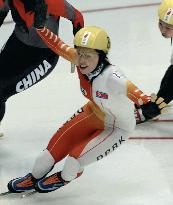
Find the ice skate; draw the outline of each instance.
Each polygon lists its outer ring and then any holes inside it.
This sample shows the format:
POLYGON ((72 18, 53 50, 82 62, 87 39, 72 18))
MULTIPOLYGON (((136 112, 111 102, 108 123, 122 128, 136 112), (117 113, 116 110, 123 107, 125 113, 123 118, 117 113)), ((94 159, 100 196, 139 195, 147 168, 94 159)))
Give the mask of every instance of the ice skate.
POLYGON ((55 190, 58 189, 63 186, 70 182, 68 182, 62 179, 61 174, 61 172, 57 172, 59 173, 56 173, 50 176, 46 177, 43 179, 42 179, 36 183, 35 188, 36 191, 42 193, 47 193, 55 190))
POLYGON ((19 193, 27 191, 34 190, 34 186, 37 181, 38 180, 34 178, 31 173, 27 174, 26 176, 18 178, 16 178, 10 181, 7 186, 10 192, 15 193, 19 193))

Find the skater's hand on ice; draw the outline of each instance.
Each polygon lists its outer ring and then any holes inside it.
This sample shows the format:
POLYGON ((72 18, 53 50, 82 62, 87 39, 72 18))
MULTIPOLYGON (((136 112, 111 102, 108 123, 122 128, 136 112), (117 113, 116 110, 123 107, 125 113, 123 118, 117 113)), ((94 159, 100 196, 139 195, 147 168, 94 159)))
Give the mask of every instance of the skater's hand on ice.
POLYGON ((151 99, 148 103, 144 104, 140 104, 140 102, 138 103, 142 106, 139 107, 142 109, 142 113, 145 118, 145 120, 148 120, 153 118, 161 114, 165 113, 167 106, 167 104, 165 103, 163 98, 162 97, 158 97, 154 94, 151 95, 151 99))

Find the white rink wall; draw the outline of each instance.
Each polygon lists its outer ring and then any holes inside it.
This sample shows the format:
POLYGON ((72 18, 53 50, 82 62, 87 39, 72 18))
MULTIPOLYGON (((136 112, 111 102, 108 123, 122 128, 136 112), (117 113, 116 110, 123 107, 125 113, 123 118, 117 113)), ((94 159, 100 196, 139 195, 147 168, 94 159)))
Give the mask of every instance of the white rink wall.
MULTIPOLYGON (((89 0, 85 1, 81 0, 66 0, 80 10, 82 11, 96 9, 103 8, 107 8, 123 6, 135 5, 148 4, 159 3, 162 1, 156 0, 123 0, 119 1, 115 0, 109 1, 110 0, 105 1, 101 0, 89 0)), ((6 19, 6 21, 11 21, 11 15, 9 14, 6 19)))
POLYGON ((82 10, 90 9, 103 8, 116 7, 120 6, 135 5, 147 4, 158 3, 162 1, 156 0, 111 0, 113 1, 105 0, 107 1, 99 0, 89 0, 85 1, 79 0, 80 1, 72 0, 68 0, 68 2, 76 6, 82 10))

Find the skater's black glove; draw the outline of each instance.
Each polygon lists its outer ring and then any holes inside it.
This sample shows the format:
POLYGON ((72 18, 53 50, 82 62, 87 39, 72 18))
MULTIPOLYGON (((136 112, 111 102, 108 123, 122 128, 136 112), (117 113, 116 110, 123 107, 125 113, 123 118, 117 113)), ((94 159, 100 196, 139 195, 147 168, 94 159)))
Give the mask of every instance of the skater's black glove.
POLYGON ((137 124, 139 124, 143 122, 147 121, 156 117, 157 116, 166 112, 167 104, 165 103, 163 98, 162 97, 158 97, 154 94, 152 94, 151 97, 151 101, 149 101, 149 102, 145 104, 141 104, 140 107, 141 108, 136 108, 135 113, 136 120, 137 124))
POLYGON ((73 34, 75 37, 75 35, 82 27, 79 22, 78 23, 74 25, 73 23, 73 34))
POLYGON ((73 34, 75 37, 75 35, 80 29, 84 27, 84 21, 83 16, 78 10, 74 9, 75 11, 75 18, 72 22, 73 26, 73 34))

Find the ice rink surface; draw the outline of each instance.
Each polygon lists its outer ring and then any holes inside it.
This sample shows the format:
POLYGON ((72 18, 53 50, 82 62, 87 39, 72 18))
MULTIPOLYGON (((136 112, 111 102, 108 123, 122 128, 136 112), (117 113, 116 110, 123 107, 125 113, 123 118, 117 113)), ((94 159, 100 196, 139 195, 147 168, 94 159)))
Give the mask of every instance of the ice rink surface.
MULTIPOLYGON (((173 205, 173 152, 173 115, 163 116, 166 121, 156 122, 149 122, 139 125, 134 132, 127 143, 112 154, 100 161, 87 167, 82 177, 72 182, 63 188, 48 194, 37 194, 27 198, 21 199, 19 195, 5 197, 0 199, 0 205, 53 205, 57 204, 66 205, 86 205, 90 204, 99 205, 173 205)), ((70 64, 61 58, 56 68, 46 79, 29 89, 13 97, 8 100, 6 114, 1 126, 1 131, 5 132, 5 137, 0 140, 0 192, 6 191, 6 185, 10 179, 24 175, 30 171, 36 157, 46 146, 53 133, 81 106, 86 102, 79 90, 79 84, 76 73, 70 75, 70 64)), ((163 39, 158 30, 157 5, 154 4, 160 2, 155 0, 129 0, 117 1, 113 0, 100 4, 100 0, 90 0, 78 2, 71 0, 70 2, 79 9, 83 11, 86 25, 97 25, 106 29, 110 36, 112 41, 112 48, 109 56, 112 63, 120 67, 135 84, 148 94, 157 92, 161 78, 169 65, 172 49, 170 40, 163 39), (95 9, 95 12, 88 12, 95 9)), ((60 36, 68 43, 72 45, 72 35, 69 31, 72 27, 69 22, 62 20, 60 36)), ((12 24, 4 24, 0 30, 0 46, 2 46, 10 35, 14 25, 12 24)), ((56 166, 54 171, 61 169, 63 162, 56 166)))

